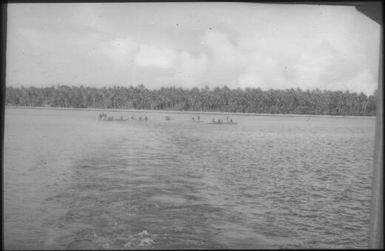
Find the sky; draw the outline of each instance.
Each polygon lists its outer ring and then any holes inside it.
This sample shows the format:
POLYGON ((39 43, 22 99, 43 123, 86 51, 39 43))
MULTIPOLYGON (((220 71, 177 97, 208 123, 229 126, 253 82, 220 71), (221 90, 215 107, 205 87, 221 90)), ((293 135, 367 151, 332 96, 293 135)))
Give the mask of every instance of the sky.
POLYGON ((143 85, 151 89, 157 89, 163 86, 173 86, 185 88, 221 87, 238 88, 284 89, 291 88, 350 91, 359 93, 372 94, 377 87, 379 55, 380 25, 350 6, 336 6, 293 4, 274 4, 217 2, 185 3, 169 3, 58 3, 8 4, 6 71, 6 86, 50 86, 58 84, 93 87, 143 85))

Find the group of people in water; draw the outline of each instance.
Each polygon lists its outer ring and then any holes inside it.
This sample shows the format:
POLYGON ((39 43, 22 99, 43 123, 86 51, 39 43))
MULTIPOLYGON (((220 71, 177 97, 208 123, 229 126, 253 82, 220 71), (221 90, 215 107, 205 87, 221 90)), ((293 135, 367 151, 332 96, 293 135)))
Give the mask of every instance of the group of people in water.
POLYGON ((145 116, 142 118, 141 116, 137 117, 139 118, 137 119, 133 116, 129 117, 133 120, 136 120, 142 121, 142 120, 146 121, 149 119, 147 118, 149 117, 145 116))
MULTIPOLYGON (((212 121, 212 123, 221 124, 222 124, 225 122, 221 119, 215 120, 215 118, 213 118, 212 121)), ((232 119, 229 119, 227 116, 226 118, 226 123, 231 124, 233 124, 234 123, 232 119)))
MULTIPOLYGON (((100 113, 98 117, 99 120, 105 120, 110 121, 114 120, 119 121, 125 121, 129 120, 129 118, 125 119, 121 115, 119 118, 115 118, 111 116, 107 116, 107 114, 105 113, 100 113)), ((149 117, 145 116, 142 118, 140 115, 137 120, 134 116, 131 116, 130 119, 135 120, 143 121, 147 121, 149 117)))
POLYGON ((200 116, 198 115, 196 120, 195 119, 195 117, 192 117, 192 120, 195 121, 201 121, 200 120, 200 116))
MULTIPOLYGON (((143 116, 140 116, 137 118, 134 116, 129 117, 131 118, 123 119, 123 116, 118 117, 120 118, 115 118, 111 116, 109 116, 105 113, 100 113, 98 117, 99 120, 114 121, 126 121, 130 119, 133 120, 143 121, 147 121, 148 119, 148 117, 147 116, 141 117, 143 116)), ((227 116, 226 118, 226 122, 223 121, 225 120, 220 119, 216 120, 215 118, 212 118, 212 120, 211 124, 235 124, 231 118, 230 120, 227 116)), ((192 117, 192 121, 197 122, 201 122, 199 114, 198 116, 195 117, 195 116, 192 117)), ((165 119, 167 120, 171 120, 171 118, 170 116, 166 116, 165 119)))
POLYGON ((98 119, 101 120, 107 120, 108 118, 106 113, 100 113, 98 119))

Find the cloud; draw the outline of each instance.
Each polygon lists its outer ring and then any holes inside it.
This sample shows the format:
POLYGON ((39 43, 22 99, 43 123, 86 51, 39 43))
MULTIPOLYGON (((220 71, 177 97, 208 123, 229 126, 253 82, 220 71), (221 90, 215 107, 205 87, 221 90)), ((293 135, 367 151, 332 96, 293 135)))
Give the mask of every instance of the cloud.
POLYGON ((364 75, 368 74, 368 68, 365 64, 364 56, 357 51, 352 50, 348 53, 337 49, 328 41, 322 41, 307 50, 304 50, 296 62, 297 72, 296 78, 300 85, 310 89, 316 88, 334 90, 363 90, 370 86, 376 86, 367 78, 358 84, 357 78, 363 80, 362 76, 363 72, 367 72, 364 75))
POLYGON ((259 87, 263 89, 275 88, 346 89, 371 93, 377 86, 380 26, 350 7, 336 7, 293 5, 281 5, 227 4, 210 6, 197 4, 181 7, 172 4, 162 7, 153 4, 150 9, 139 4, 106 4, 14 5, 10 5, 7 42, 7 83, 30 83, 75 82, 109 84, 117 82, 134 84, 145 83, 149 88, 172 84, 188 87, 208 85, 212 87, 226 85, 232 88, 259 87))
POLYGON ((281 67, 279 60, 273 57, 260 57, 251 55, 249 58, 249 63, 245 70, 239 74, 238 80, 238 84, 240 88, 254 87, 258 87, 262 89, 267 89, 274 88, 272 89, 281 88, 287 88, 289 81, 285 77, 285 69, 281 67))
POLYGON ((284 89, 289 88, 343 90, 358 90, 370 93, 376 86, 374 70, 369 70, 372 63, 365 52, 365 48, 359 40, 349 41, 349 36, 338 36, 334 30, 327 30, 328 34, 290 32, 284 29, 279 33, 270 33, 262 28, 259 32, 239 33, 239 37, 234 37, 231 42, 225 32, 214 31, 206 32, 202 37, 203 44, 209 48, 212 63, 208 71, 213 74, 209 77, 218 81, 227 80, 227 85, 234 88, 258 87, 264 89, 284 89), (215 75, 224 74, 222 79, 215 75))
POLYGON ((185 51, 179 52, 179 59, 178 70, 175 78, 182 83, 189 86, 194 85, 199 85, 199 82, 201 82, 201 78, 208 68, 209 64, 209 59, 207 55, 203 53, 200 54, 196 57, 185 51))
POLYGON ((368 70, 364 70, 359 72, 355 75, 355 77, 347 81, 340 83, 336 83, 336 85, 335 86, 330 88, 330 89, 335 90, 341 89, 346 90, 350 90, 351 92, 355 92, 360 93, 358 92, 363 92, 367 94, 373 94, 375 88, 366 90, 362 87, 366 85, 377 87, 378 83, 378 81, 376 77, 368 70))
POLYGON ((103 14, 103 10, 100 5, 96 3, 90 4, 79 3, 72 7, 70 12, 71 18, 71 22, 78 26, 82 26, 95 31, 107 31, 112 30, 113 26, 110 21, 105 18, 103 14))
POLYGON ((118 63, 124 63, 128 64, 129 62, 133 60, 133 56, 134 52, 137 47, 137 46, 131 39, 127 38, 116 38, 114 39, 109 41, 105 43, 105 44, 101 49, 102 51, 105 55, 118 63))
POLYGON ((217 31, 207 31, 202 38, 202 43, 210 48, 213 54, 214 59, 214 63, 222 67, 226 66, 226 65, 230 66, 234 66, 239 65, 242 61, 243 55, 242 57, 241 48, 233 44, 225 33, 217 31))
POLYGON ((158 68, 167 69, 175 66, 176 61, 177 57, 176 52, 173 50, 168 48, 155 45, 148 45, 144 44, 139 46, 139 50, 135 57, 134 62, 137 66, 146 67, 154 67, 158 68))

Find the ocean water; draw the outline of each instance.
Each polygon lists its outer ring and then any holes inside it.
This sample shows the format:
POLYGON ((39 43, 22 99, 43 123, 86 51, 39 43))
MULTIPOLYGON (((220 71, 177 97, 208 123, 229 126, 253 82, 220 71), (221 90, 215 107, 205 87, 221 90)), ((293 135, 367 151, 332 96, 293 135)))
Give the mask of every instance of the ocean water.
POLYGON ((221 125, 209 124, 213 117, 225 119, 227 115, 200 114, 201 123, 192 121, 193 114, 149 112, 106 112, 116 117, 147 116, 149 121, 97 121, 98 111, 92 111, 6 108, 5 114, 4 159, 4 244, 6 249, 145 249, 292 248, 367 248, 374 141, 375 118, 361 117, 352 118, 313 116, 258 116, 230 115, 237 125, 221 125), (167 114, 172 120, 164 120, 167 114))

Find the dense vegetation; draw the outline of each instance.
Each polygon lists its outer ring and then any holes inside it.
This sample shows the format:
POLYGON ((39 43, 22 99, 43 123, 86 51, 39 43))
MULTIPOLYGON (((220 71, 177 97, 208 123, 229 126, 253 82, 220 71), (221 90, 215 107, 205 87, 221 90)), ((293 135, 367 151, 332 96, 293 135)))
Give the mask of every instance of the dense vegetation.
POLYGON ((141 86, 99 88, 60 85, 49 87, 22 87, 18 88, 6 87, 6 105, 87 108, 110 108, 145 109, 203 111, 211 111, 255 113, 310 114, 351 115, 375 115, 377 90, 373 95, 368 96, 362 93, 358 94, 348 92, 311 90, 303 91, 299 89, 271 90, 264 91, 260 89, 230 89, 226 87, 211 89, 207 87, 201 89, 195 88, 187 89, 172 87, 163 87, 157 90, 151 90, 141 86))

